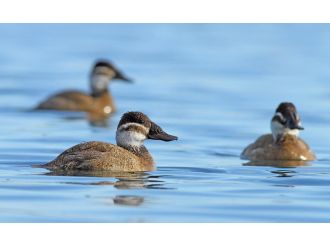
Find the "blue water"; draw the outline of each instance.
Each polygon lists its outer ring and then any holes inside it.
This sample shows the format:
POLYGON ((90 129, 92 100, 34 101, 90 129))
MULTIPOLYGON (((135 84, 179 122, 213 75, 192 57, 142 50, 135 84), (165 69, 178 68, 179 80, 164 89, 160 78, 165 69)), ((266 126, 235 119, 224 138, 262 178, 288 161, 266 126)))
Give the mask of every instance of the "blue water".
POLYGON ((228 25, 177 25, 142 24, 132 25, 117 24, 99 25, 2 25, 0 27, 0 202, 0 222, 330 222, 330 149, 328 143, 330 139, 330 86, 330 25, 228 25), (180 141, 167 143, 148 140, 146 144, 157 163, 157 171, 138 174, 125 174, 114 177, 108 174, 53 174, 44 169, 30 167, 34 164, 45 163, 70 146, 85 141, 96 140, 114 143, 116 127, 121 115, 128 110, 141 110, 170 133, 178 136, 180 141), (291 101, 296 104, 305 128, 301 135, 317 154, 319 160, 300 167, 249 166, 238 157, 243 148, 262 134, 269 132, 269 123, 276 106, 282 101, 291 101), (63 89, 75 89, 88 90, 88 76, 92 63, 98 58, 109 58, 126 74, 136 80, 134 84, 114 82, 110 87, 119 111, 102 126, 91 125, 82 113, 34 112, 29 110, 50 94, 63 89))

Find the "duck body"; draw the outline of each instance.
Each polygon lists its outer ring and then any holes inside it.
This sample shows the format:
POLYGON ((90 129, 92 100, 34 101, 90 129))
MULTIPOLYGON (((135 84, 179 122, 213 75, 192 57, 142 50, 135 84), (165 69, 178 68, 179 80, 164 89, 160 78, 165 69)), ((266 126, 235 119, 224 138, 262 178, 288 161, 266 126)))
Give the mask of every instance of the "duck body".
POLYGON ((76 90, 70 90, 68 91, 61 92, 49 97, 48 99, 40 103, 35 109, 42 110, 50 110, 73 111, 80 111, 92 113, 103 114, 108 114, 116 112, 116 108, 111 95, 107 90, 95 96, 76 90))
POLYGON ((271 134, 267 134, 260 137, 253 143, 247 146, 243 151, 240 158, 251 160, 249 161, 267 161, 274 160, 272 161, 280 160, 285 161, 283 160, 310 161, 315 160, 316 158, 315 154, 311 151, 308 145, 300 138, 296 136, 292 135, 286 135, 282 138, 280 142, 274 142, 273 135, 271 134))
POLYGON ((91 141, 92 142, 87 142, 76 145, 68 149, 62 153, 52 161, 44 165, 45 168, 56 170, 58 169, 63 170, 86 170, 93 171, 97 170, 117 172, 144 171, 150 171, 155 169, 153 160, 148 151, 144 148, 144 152, 137 152, 135 153, 119 146, 103 142, 91 141))
POLYGON ((94 64, 90 77, 90 84, 91 92, 88 94, 81 91, 75 90, 64 91, 53 95, 48 98, 39 104, 35 109, 38 110, 47 110, 70 111, 81 111, 90 113, 98 115, 107 115, 116 112, 114 101, 109 91, 108 86, 111 81, 116 79, 122 81, 131 82, 131 79, 128 78, 108 61, 102 60, 94 64))
POLYGON ((152 157, 144 145, 144 140, 149 139, 168 141, 177 140, 177 137, 170 135, 165 132, 156 124, 150 120, 147 116, 140 112, 127 112, 122 117, 118 125, 116 133, 116 139, 117 145, 95 141, 87 142, 76 145, 68 149, 59 155, 52 161, 43 165, 37 166, 51 170, 60 171, 58 170, 71 171, 94 171, 127 172, 150 171, 155 169, 154 162, 152 157))
POLYGON ((273 117, 271 120, 271 127, 272 133, 260 136, 254 143, 247 146, 243 151, 241 155, 241 159, 248 159, 251 161, 311 161, 316 159, 315 155, 306 143, 302 139, 298 137, 300 130, 304 130, 301 124, 300 117, 293 103, 287 102, 282 102, 277 108, 273 117))

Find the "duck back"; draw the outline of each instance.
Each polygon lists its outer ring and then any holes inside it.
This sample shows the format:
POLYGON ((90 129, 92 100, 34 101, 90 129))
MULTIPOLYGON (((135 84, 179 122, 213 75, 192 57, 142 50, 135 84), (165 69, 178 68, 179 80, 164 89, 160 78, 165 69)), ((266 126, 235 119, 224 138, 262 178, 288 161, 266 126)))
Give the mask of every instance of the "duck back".
POLYGON ((54 95, 50 97, 46 100, 40 103, 35 109, 42 110, 50 110, 73 111, 81 111, 95 113, 103 114, 107 114, 115 112, 115 106, 112 98, 108 91, 105 92, 100 95, 94 97, 90 95, 80 91, 70 90, 72 91, 65 91, 54 95))
POLYGON ((140 157, 129 151, 119 146, 107 143, 93 141, 79 144, 72 147, 62 153, 52 161, 42 166, 42 167, 55 170, 57 169, 64 170, 100 170, 116 172, 142 171, 147 171, 154 170, 153 161, 149 153, 144 157, 140 157))
POLYGON ((272 134, 267 134, 260 137, 253 143, 244 149, 241 155, 241 158, 246 159, 253 161, 281 160, 301 160, 308 161, 315 160, 316 158, 315 154, 311 151, 309 147, 301 138, 291 135, 286 135, 279 143, 275 143, 272 134))

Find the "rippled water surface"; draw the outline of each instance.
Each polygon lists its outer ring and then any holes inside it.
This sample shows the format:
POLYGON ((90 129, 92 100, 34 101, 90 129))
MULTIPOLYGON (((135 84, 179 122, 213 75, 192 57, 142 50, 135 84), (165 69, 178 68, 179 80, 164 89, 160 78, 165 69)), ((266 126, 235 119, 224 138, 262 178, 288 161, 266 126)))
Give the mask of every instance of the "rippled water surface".
POLYGON ((330 222, 330 159, 328 143, 330 139, 330 69, 330 25, 115 25, 0 25, 0 201, 0 222, 330 222), (30 167, 34 164, 45 163, 70 146, 85 141, 96 140, 114 143, 116 127, 121 115, 128 110, 143 111, 168 132, 179 136, 179 141, 167 143, 147 140, 146 144, 157 163, 158 171, 136 174, 54 174, 44 169, 30 167), (299 110, 305 129, 301 135, 317 154, 319 160, 300 167, 250 166, 238 157, 242 149, 260 135, 269 132, 269 123, 276 106, 285 99, 294 102, 299 110), (98 58, 109 58, 124 72, 135 80, 134 84, 115 82, 109 86, 118 106, 118 112, 102 126, 93 125, 79 113, 39 112, 29 111, 50 93, 69 88, 88 90, 88 75, 91 64, 98 58))

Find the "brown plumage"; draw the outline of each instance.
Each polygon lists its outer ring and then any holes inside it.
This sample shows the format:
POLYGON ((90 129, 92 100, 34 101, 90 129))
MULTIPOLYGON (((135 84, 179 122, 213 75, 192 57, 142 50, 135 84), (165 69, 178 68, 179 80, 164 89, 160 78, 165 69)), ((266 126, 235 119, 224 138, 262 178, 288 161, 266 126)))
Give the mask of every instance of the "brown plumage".
POLYGON ((68 149, 62 153, 52 161, 44 165, 37 166, 53 170, 76 170, 99 171, 124 172, 143 171, 150 171, 155 169, 153 159, 143 143, 144 139, 151 139, 167 141, 177 140, 177 137, 168 134, 141 112, 129 112, 124 114, 117 128, 116 141, 117 139, 117 145, 101 142, 94 141, 82 143, 74 146, 68 149))
POLYGON ((308 161, 315 160, 316 158, 315 154, 311 151, 309 147, 303 140, 298 137, 288 134, 284 136, 279 143, 274 142, 273 135, 271 134, 267 134, 260 137, 253 143, 246 147, 242 153, 242 158, 248 159, 252 161, 283 160, 303 160, 308 161))
POLYGON ((91 80, 90 82, 91 86, 91 93, 86 93, 79 91, 75 90, 65 91, 55 94, 51 96, 47 99, 39 104, 36 108, 38 110, 49 110, 72 111, 81 111, 101 115, 108 115, 115 112, 116 108, 112 97, 108 89, 108 83, 113 79, 119 79, 123 81, 131 81, 109 62, 105 61, 98 61, 94 66, 90 76, 91 80))
POLYGON ((119 146, 102 142, 93 141, 79 144, 72 147, 62 153, 54 160, 44 165, 44 167, 50 169, 73 170, 100 170, 116 172, 127 171, 147 171, 154 170, 154 163, 152 158, 148 151, 139 153, 135 153, 119 146))
POLYGON ((76 91, 72 90, 73 91, 69 91, 61 92, 50 97, 45 101, 40 103, 37 109, 59 110, 66 111, 80 111, 92 113, 107 114, 111 112, 115 112, 116 108, 113 101, 112 96, 110 95, 108 89, 101 94, 96 97, 85 93, 80 91, 76 91))

